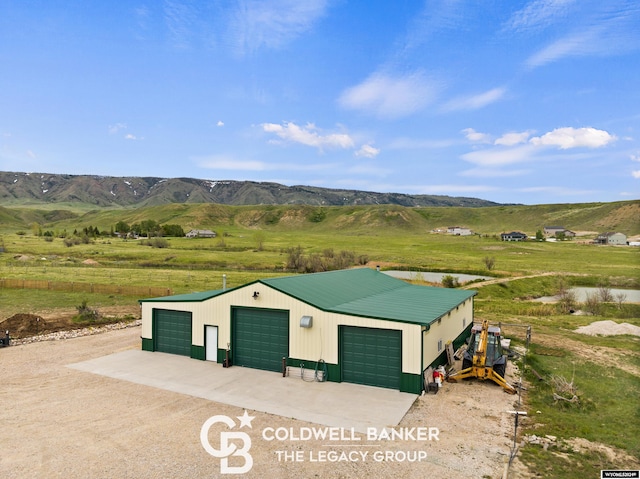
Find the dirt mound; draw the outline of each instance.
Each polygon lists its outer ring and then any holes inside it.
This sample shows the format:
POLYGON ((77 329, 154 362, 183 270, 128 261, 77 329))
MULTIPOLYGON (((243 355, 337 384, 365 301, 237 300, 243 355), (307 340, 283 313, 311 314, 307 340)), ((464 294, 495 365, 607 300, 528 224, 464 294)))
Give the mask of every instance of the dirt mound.
POLYGON ((73 328, 74 325, 68 320, 60 318, 56 319, 45 319, 41 316, 33 314, 23 313, 18 313, 5 320, 0 323, 0 331, 4 332, 8 330, 11 338, 23 338, 45 333, 49 333, 73 328))
POLYGON ((632 325, 628 323, 617 323, 611 320, 592 322, 590 325, 580 327, 575 330, 576 332, 588 335, 600 335, 604 336, 619 335, 624 335, 626 334, 640 336, 640 327, 632 325))

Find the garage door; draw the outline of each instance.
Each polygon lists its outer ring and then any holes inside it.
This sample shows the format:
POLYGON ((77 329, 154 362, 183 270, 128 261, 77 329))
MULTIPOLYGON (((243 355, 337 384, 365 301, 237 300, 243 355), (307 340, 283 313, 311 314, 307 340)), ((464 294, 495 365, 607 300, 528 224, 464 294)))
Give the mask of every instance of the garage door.
POLYGON ((396 389, 400 389, 401 363, 401 331, 347 326, 342 326, 341 330, 340 359, 342 375, 342 380, 347 382, 396 389))
POLYGON ((282 357, 288 357, 289 351, 289 316, 287 311, 238 308, 233 310, 232 334, 233 338, 232 352, 233 356, 233 364, 258 369, 274 371, 282 371, 282 357))
POLYGON ((190 356, 191 352, 192 326, 192 316, 190 312, 168 310, 154 309, 153 326, 154 351, 190 356))

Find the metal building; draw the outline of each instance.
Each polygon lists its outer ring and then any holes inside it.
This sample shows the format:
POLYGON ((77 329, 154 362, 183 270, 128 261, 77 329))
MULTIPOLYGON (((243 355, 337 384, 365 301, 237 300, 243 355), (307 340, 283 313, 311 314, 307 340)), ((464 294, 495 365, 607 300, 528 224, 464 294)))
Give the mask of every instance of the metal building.
POLYGON ((327 375, 329 381, 348 382, 395 389, 419 394, 423 388, 423 370, 446 361, 445 345, 450 340, 456 347, 464 342, 473 324, 473 291, 460 290, 413 285, 371 269, 363 268, 258 280, 236 288, 140 300, 142 311, 142 349, 183 355, 198 359, 239 366, 282 372, 283 365, 297 367, 302 363, 308 368, 320 367, 327 375))

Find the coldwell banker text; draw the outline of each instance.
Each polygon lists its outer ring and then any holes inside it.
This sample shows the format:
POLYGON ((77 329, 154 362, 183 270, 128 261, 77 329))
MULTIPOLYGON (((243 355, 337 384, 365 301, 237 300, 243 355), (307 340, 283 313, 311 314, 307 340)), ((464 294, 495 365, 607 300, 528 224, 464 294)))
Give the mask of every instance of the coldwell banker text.
MULTIPOLYGON (((365 436, 359 436, 353 428, 348 429, 336 427, 324 427, 276 428, 268 427, 262 430, 262 438, 267 441, 293 442, 319 440, 325 442, 324 446, 339 447, 343 448, 356 446, 364 441, 407 442, 439 441, 439 429, 434 427, 379 428, 368 427, 365 436), (340 444, 325 444, 333 442, 340 444)), ((352 450, 344 451, 330 450, 306 451, 297 449, 292 451, 280 450, 274 451, 279 462, 316 462, 320 463, 335 462, 363 462, 367 461, 384 462, 420 462, 427 459, 427 452, 423 450, 352 450)), ((368 443, 367 446, 377 446, 368 443)))
MULTIPOLYGON (((352 427, 348 429, 337 427, 311 427, 289 428, 280 427, 276 428, 268 427, 263 429, 262 434, 262 438, 267 441, 308 441, 312 440, 333 441, 361 441, 362 437, 358 435, 352 427)), ((382 428, 368 427, 366 435, 366 440, 371 441, 380 441, 384 440, 393 441, 426 441, 439 440, 439 429, 435 427, 424 427, 382 428)))

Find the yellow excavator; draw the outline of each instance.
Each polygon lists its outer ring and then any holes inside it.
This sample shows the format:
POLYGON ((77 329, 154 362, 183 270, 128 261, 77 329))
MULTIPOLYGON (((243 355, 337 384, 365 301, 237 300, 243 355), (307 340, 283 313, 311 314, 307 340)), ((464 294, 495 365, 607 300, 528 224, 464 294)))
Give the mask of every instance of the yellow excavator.
POLYGON ((468 345, 462 360, 462 369, 458 372, 447 377, 447 381, 454 382, 458 380, 472 377, 482 380, 490 380, 501 386, 507 393, 516 394, 516 389, 507 383, 504 378, 506 372, 507 356, 503 353, 500 328, 495 326, 489 326, 488 320, 483 320, 481 325, 477 324, 472 327, 468 345))

